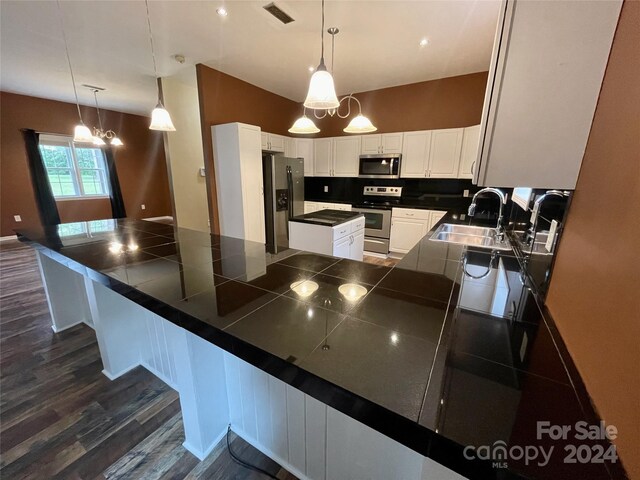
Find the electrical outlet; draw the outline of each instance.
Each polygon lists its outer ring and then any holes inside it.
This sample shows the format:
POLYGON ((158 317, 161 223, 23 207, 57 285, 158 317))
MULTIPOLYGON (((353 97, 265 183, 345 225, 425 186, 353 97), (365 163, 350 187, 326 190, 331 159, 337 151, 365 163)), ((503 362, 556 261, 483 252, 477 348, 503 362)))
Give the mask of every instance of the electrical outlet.
POLYGON ((329 188, 326 184, 324 187, 324 193, 328 193, 329 189, 329 188))
POLYGON ((463 197, 469 197, 470 193, 468 189, 465 189, 463 192, 463 197))
POLYGON ((146 205, 145 204, 141 204, 141 209, 144 210, 146 209, 146 205))
POLYGON ((20 215, 14 215, 14 221, 17 222, 21 222, 22 220, 20 215))

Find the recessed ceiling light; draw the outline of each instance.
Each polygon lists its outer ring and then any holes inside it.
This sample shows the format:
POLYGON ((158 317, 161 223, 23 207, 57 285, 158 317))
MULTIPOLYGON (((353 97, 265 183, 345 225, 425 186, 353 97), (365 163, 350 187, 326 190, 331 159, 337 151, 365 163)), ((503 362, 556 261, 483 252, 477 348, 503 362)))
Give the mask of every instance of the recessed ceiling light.
POLYGON ((423 47, 427 45, 428 45, 429 42, 427 38, 423 38, 420 42, 420 46, 423 47))
POLYGON ((222 17, 226 17, 228 15, 228 11, 223 7, 221 7, 216 10, 216 12, 217 14, 222 17))
POLYGON ((313 66, 309 66, 308 69, 309 72, 313 72, 315 71, 315 67, 313 66))

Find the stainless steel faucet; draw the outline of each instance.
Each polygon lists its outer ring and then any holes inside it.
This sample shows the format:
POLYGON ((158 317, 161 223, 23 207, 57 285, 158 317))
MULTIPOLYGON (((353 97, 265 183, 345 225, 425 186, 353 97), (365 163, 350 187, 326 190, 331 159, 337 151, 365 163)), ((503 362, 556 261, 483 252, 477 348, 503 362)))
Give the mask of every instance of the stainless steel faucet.
POLYGON ((472 202, 468 210, 468 214, 471 218, 475 215, 476 205, 476 199, 483 194, 488 193, 492 193, 498 196, 500 200, 499 210, 499 214, 496 227, 497 232, 497 236, 501 242, 504 238, 503 215, 503 207, 507 202, 507 198, 505 194, 500 190, 492 187, 487 187, 489 188, 484 188, 475 193, 473 197, 472 202))
POLYGON ((533 206, 532 215, 532 225, 526 233, 525 243, 528 245, 532 242, 535 236, 537 229, 540 210, 542 204, 548 197, 553 196, 564 198, 570 195, 569 191, 552 190, 548 190, 543 194, 536 199, 533 206))

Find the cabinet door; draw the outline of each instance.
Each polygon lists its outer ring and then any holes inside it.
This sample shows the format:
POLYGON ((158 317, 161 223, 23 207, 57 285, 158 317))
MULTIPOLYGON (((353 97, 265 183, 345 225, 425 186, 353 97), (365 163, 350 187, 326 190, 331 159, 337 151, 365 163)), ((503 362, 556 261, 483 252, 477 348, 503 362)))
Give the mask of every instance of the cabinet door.
POLYGON ((421 240, 428 230, 428 221, 422 220, 411 220, 403 218, 392 218, 392 222, 390 238, 390 251, 401 253, 406 253, 417 244, 419 240, 421 240))
POLYGON ((261 135, 261 149, 264 150, 268 150, 269 148, 269 134, 265 132, 262 132, 261 135))
POLYGON ((333 256, 344 258, 350 258, 351 236, 352 235, 347 235, 347 236, 333 243, 333 256))
POLYGON ((262 165, 262 157, 256 148, 258 140, 257 136, 259 132, 258 128, 240 125, 240 134, 241 189, 243 198, 244 220, 244 239, 264 243, 265 239, 265 222, 262 165))
POLYGON ((361 154, 375 154, 380 153, 381 139, 381 135, 377 134, 373 135, 366 135, 362 136, 362 141, 361 154))
POLYGON ((324 177, 331 176, 332 162, 332 144, 333 142, 331 138, 322 138, 313 140, 314 148, 314 176, 320 176, 324 177))
POLYGON ((439 222, 446 213, 447 212, 441 211, 430 211, 430 217, 428 225, 427 231, 431 230, 435 224, 439 222))
POLYGON ((458 178, 473 178, 473 174, 478 152, 480 125, 464 128, 463 137, 461 158, 458 173, 458 178))
POLYGON ((434 178, 457 178, 462 146, 463 128, 457 128, 451 129, 434 130, 432 136, 431 147, 429 157, 429 177, 434 178))
POLYGON ((295 139, 296 145, 296 152, 295 157, 304 159, 304 176, 314 176, 314 147, 313 149, 314 139, 295 139))
POLYGON ((285 150, 285 137, 280 135, 272 134, 270 134, 270 149, 271 151, 280 152, 284 152, 285 150))
POLYGON ((297 158, 296 138, 284 137, 284 153, 285 157, 293 158, 297 158))
POLYGON ((352 260, 363 261, 364 239, 364 230, 359 230, 358 232, 354 232, 351 236, 352 238, 352 242, 350 246, 350 257, 352 260))
POLYGON ((401 164, 401 177, 410 178, 423 178, 427 176, 427 167, 432 138, 432 131, 417 131, 415 132, 405 132, 404 135, 401 164))
POLYGON ((381 135, 381 153, 402 153, 403 133, 399 133, 393 133, 385 134, 381 135))
POLYGON ((359 158, 361 147, 361 136, 353 137, 335 137, 333 140, 334 149, 333 162, 333 176, 342 177, 358 177, 359 158))

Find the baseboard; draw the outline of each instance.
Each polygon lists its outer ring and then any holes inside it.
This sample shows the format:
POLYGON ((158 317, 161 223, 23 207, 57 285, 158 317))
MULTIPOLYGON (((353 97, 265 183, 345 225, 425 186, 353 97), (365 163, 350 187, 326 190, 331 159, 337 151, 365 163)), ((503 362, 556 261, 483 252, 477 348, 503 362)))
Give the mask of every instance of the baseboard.
POLYGON ((205 451, 201 451, 195 448, 189 443, 187 439, 182 443, 183 447, 195 456, 202 462, 216 447, 225 437, 228 431, 225 428, 220 435, 213 440, 211 444, 205 451))
POLYGON ((6 236, 0 237, 0 242, 8 241, 17 240, 17 235, 9 235, 11 236, 6 236))
POLYGON ((111 373, 107 369, 103 369, 102 372, 108 379, 112 381, 131 371, 141 365, 137 364, 134 365, 129 367, 115 374, 111 373))
POLYGON ((364 255, 379 258, 386 259, 389 257, 388 255, 376 252, 363 251, 365 252, 363 252, 364 255))
POLYGON ((81 324, 86 324, 88 325, 86 321, 82 320, 81 320, 69 325, 68 325, 63 328, 57 328, 53 323, 51 326, 54 333, 59 333, 67 330, 81 324))
POLYGON ((150 221, 169 220, 170 220, 174 221, 172 216, 160 216, 158 217, 152 217, 144 218, 141 220, 150 221))

